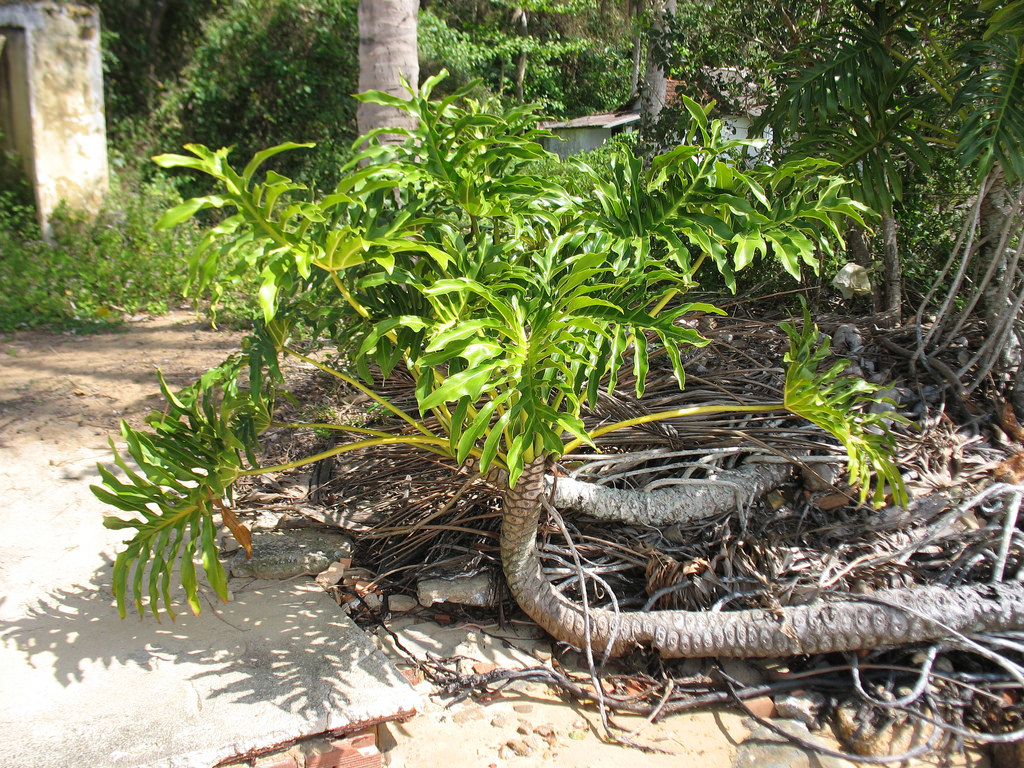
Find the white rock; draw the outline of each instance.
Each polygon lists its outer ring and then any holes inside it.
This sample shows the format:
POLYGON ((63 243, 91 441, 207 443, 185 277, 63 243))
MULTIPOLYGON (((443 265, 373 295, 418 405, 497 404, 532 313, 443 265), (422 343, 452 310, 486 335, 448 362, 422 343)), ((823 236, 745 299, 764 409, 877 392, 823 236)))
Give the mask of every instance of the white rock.
POLYGON ((490 573, 483 573, 473 576, 448 579, 439 578, 423 579, 417 585, 419 603, 426 608, 436 603, 452 603, 482 607, 490 607, 496 604, 496 581, 490 573))
POLYGON ((825 697, 821 694, 813 691, 778 696, 775 700, 776 710, 779 717, 799 721, 812 728, 817 722, 818 717, 826 703, 825 697))
POLYGON ((388 609, 392 612, 407 612, 413 610, 418 604, 416 599, 408 595, 396 594, 388 597, 388 609))

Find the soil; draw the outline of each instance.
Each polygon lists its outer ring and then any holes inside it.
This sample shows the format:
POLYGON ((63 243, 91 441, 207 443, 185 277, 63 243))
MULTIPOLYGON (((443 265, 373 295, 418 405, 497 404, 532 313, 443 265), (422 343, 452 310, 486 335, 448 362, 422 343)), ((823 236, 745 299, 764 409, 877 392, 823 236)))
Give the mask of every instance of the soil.
MULTIPOLYGON (((190 313, 179 311, 162 317, 138 318, 107 333, 91 335, 21 332, 0 336, 0 488, 8 504, 18 504, 32 513, 19 518, 27 537, 50 549, 56 568, 88 571, 96 559, 96 537, 61 528, 61 510, 93 500, 86 487, 96 480, 95 462, 111 460, 108 438, 116 435, 121 418, 138 426, 148 411, 161 405, 156 373, 159 368, 173 390, 186 385, 239 347, 241 333, 213 330, 190 313)), ((543 684, 519 683, 486 701, 469 700, 447 710, 430 682, 414 679, 428 703, 419 715, 405 724, 390 724, 380 735, 388 764, 416 768, 439 765, 457 756, 460 765, 531 767, 556 764, 570 768, 617 766, 627 761, 649 766, 728 766, 734 761, 737 745, 748 735, 748 724, 732 711, 711 711, 676 716, 644 729, 636 739, 656 751, 641 752, 605 741, 597 712, 565 701, 543 684)), ((392 628, 413 652, 464 657, 468 670, 479 664, 533 663, 546 645, 526 630, 510 638, 495 626, 441 625, 414 613, 397 620, 392 628)), ((38 594, 50 577, 29 567, 28 555, 13 541, 0 542, 0 576, 26 595, 38 594)), ((0 598, 0 614, 21 610, 25 603, 14 593, 0 598)), ((616 722, 628 731, 643 725, 642 719, 617 717, 616 722)), ((394 659, 414 678, 416 669, 397 654, 394 659)), ((393 655, 394 647, 382 632, 378 644, 393 655)), ((115 546, 121 534, 111 531, 103 541, 115 546)))
MULTIPOLYGON (((23 521, 29 537, 52 541, 63 534, 70 540, 53 551, 61 558, 58 567, 73 569, 97 558, 86 544, 96 538, 58 529, 62 509, 89 501, 88 484, 96 481, 94 465, 111 459, 108 438, 117 436, 121 419, 139 427, 149 410, 161 407, 157 371, 161 371, 172 390, 182 387, 238 349, 241 333, 212 329, 189 312, 180 311, 164 316, 138 319, 105 333, 84 335, 30 331, 0 335, 0 488, 9 504, 31 499, 32 515, 23 521)), ((456 754, 469 759, 461 764, 531 766, 558 763, 564 766, 616 766, 641 755, 625 747, 603 743, 599 717, 565 703, 542 684, 518 684, 505 695, 488 702, 469 701, 447 710, 443 700, 430 700, 431 683, 417 683, 428 702, 424 712, 407 723, 388 725, 380 743, 391 766, 434 766, 456 754)), ((673 754, 644 755, 644 766, 680 766, 680 755, 687 756, 683 764, 730 765, 736 744, 747 734, 737 714, 711 712, 676 718, 645 731, 641 739, 673 754)), ((494 628, 443 626, 409 616, 399 623, 409 629, 405 642, 422 651, 471 653, 475 647, 478 664, 509 659, 491 652, 490 647, 504 648, 494 628)), ((6 581, 28 596, 44 591, 47 576, 29 568, 27 555, 9 542, 0 545, 0 568, 6 581)), ((3 613, 20 610, 28 599, 9 593, 0 603, 3 613)), ((112 532, 106 540, 115 543, 120 534, 112 532)), ((517 644, 531 644, 525 636, 517 644)))

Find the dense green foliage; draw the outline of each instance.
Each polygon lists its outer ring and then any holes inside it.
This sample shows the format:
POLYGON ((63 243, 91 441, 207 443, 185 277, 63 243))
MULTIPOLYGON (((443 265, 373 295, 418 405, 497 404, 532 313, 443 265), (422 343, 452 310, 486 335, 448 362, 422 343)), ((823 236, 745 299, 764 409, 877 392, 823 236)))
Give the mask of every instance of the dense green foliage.
MULTIPOLYGON (((0 299, 6 309, 0 317, 0 330, 43 325, 54 327, 101 327, 138 312, 162 311, 180 302, 188 281, 186 256, 194 246, 187 231, 154 232, 153 225, 163 210, 196 189, 180 177, 171 182, 148 162, 149 155, 193 141, 235 148, 246 155, 294 136, 318 142, 318 153, 292 153, 281 169, 294 177, 330 189, 351 152, 358 71, 356 1, 314 0, 298 3, 275 0, 157 2, 129 0, 102 0, 106 106, 111 147, 112 192, 99 216, 91 222, 69 212, 59 212, 54 221, 54 243, 43 243, 37 226, 31 191, 13 160, 0 161, 0 299)), ((239 305, 235 316, 246 316, 246 308, 239 305)))
POLYGON ((18 241, 32 239, 38 236, 33 190, 24 173, 20 160, 14 152, 0 152, 0 231, 18 241))
POLYGON ((586 0, 532 0, 528 2, 507 3, 482 0, 434 0, 421 3, 420 30, 421 72, 425 78, 443 69, 451 73, 451 80, 442 87, 455 88, 480 77, 488 92, 507 102, 521 100, 539 105, 548 114, 571 117, 613 109, 625 103, 630 95, 630 65, 633 25, 621 4, 586 0), (522 65, 522 83, 517 83, 522 65))
POLYGON ((293 139, 318 142, 320 152, 289 158, 286 171, 294 177, 330 188, 337 180, 337 171, 349 156, 348 148, 355 135, 355 103, 351 95, 357 90, 358 70, 356 0, 310 0, 298 4, 287 0, 249 0, 167 3, 125 0, 103 0, 101 8, 107 57, 105 87, 112 141, 127 154, 141 158, 191 142, 234 147, 246 157, 266 146, 293 139))
MULTIPOLYGON (((983 171, 996 163, 1019 175, 1024 80, 1020 63, 1020 2, 987 1, 966 13, 960 4, 935 0, 826 2, 814 0, 756 5, 733 0, 708 3, 680 0, 663 33, 654 32, 641 4, 592 0, 423 0, 420 18, 420 58, 424 78, 444 68, 454 73, 440 88, 452 90, 480 77, 476 95, 502 103, 533 102, 550 115, 571 116, 614 108, 628 100, 648 43, 686 93, 702 103, 716 98, 718 114, 733 112, 737 95, 754 85, 766 104, 780 105, 768 115, 783 157, 824 156, 837 161, 856 181, 857 198, 896 217, 911 296, 921 295, 948 254, 949 233, 956 231, 970 188, 952 157, 983 171)), ((124 198, 138 210, 161 207, 171 191, 144 158, 194 142, 213 147, 234 146, 236 158, 288 140, 316 142, 317 151, 291 153, 279 159, 278 170, 291 179, 325 190, 332 189, 350 155, 357 79, 356 0, 178 0, 99 0, 104 32, 107 110, 118 187, 132 189, 124 198)), ((40 249, 19 183, 5 177, 0 182, 0 233, 10 254, 40 249)), ((116 241, 145 242, 130 210, 123 216, 105 216, 99 228, 65 227, 64 253, 89 253, 100 234, 116 241)), ((7 263, 24 264, 27 294, 40 295, 49 270, 90 264, 90 260, 46 254, 29 259, 7 256, 7 263)), ((154 295, 133 301, 117 290, 109 296, 71 299, 82 315, 104 306, 159 305, 168 299, 154 295)), ((663 113, 662 147, 689 131, 690 114, 681 100, 663 113)), ((65 284, 89 285, 91 281, 59 274, 50 279, 53 296, 67 296, 65 284)), ((199 193, 203 182, 176 176, 174 183, 185 196, 199 193)), ((52 323, 63 314, 47 311, 38 320, 52 323)), ((765 274, 752 269, 744 274, 760 283, 765 274)), ((705 283, 714 289, 726 285, 712 276, 705 283)), ((133 285, 154 285, 141 274, 133 285)), ((95 280, 97 290, 116 282, 95 280)), ((29 312, 17 322, 33 322, 29 312)))
POLYGON ((262 148, 288 140, 317 142, 318 151, 287 158, 282 170, 293 178, 331 188, 338 179, 338 170, 349 157, 349 146, 355 137, 355 100, 358 78, 356 7, 354 0, 309 0, 299 3, 277 0, 257 0, 236 4, 205 24, 203 34, 181 74, 181 84, 167 95, 159 113, 168 115, 170 128, 162 130, 163 147, 179 147, 191 141, 217 147, 233 146, 241 156, 250 156, 262 148))
POLYGON ((108 123, 115 128, 125 121, 145 118, 168 89, 173 88, 183 67, 202 38, 203 24, 206 19, 215 16, 231 5, 231 0, 180 0, 173 2, 162 0, 96 0, 101 16, 104 56, 104 87, 108 123))
MULTIPOLYGON (((205 237, 192 264, 196 274, 214 284, 224 264, 259 275, 263 317, 245 350, 177 397, 165 391, 172 408, 149 418, 149 433, 122 424, 122 434, 140 473, 118 458, 124 480, 105 468, 97 496, 133 516, 108 518, 108 526, 135 531, 115 565, 114 585, 122 612, 130 595, 138 609, 171 610, 169 575, 174 561, 183 560, 182 583, 192 609, 198 608, 193 557, 199 553, 211 584, 224 596, 224 577, 214 542, 215 512, 237 530, 229 505, 233 480, 366 447, 403 443, 461 462, 473 458, 482 471, 499 466, 513 485, 527 463, 593 442, 581 415, 603 389, 613 390, 624 366, 636 374, 636 396, 642 396, 651 356, 664 354, 682 387, 684 351, 707 342, 679 319, 691 311, 719 313, 713 305, 686 303, 684 294, 704 270, 734 274, 758 258, 772 258, 793 275, 836 242, 843 217, 860 218, 864 209, 842 194, 846 182, 828 175, 829 165, 810 160, 745 170, 723 159, 744 143, 723 139, 722 126, 691 100, 692 130, 685 143, 646 165, 627 149, 612 158, 607 176, 577 160, 575 176, 545 177, 523 171, 545 157, 534 113, 526 106, 495 114, 468 97, 475 84, 440 101, 429 102, 434 77, 409 102, 379 92, 363 97, 410 112, 419 122, 399 146, 370 145, 351 163, 334 193, 322 197, 270 170, 260 182, 262 164, 298 145, 282 145, 260 153, 240 172, 228 164, 226 152, 190 144, 189 155, 159 156, 159 165, 197 170, 218 181, 218 193, 189 200, 166 213, 160 225, 174 226, 211 207, 228 216, 205 237), (398 433, 342 424, 290 425, 333 429, 356 438, 324 453, 271 469, 255 464, 259 433, 271 424, 282 354, 315 362, 293 345, 292 332, 299 323, 354 340, 353 371, 313 363, 364 392, 410 428, 398 433), (419 414, 407 413, 373 390, 399 366, 413 379, 419 414)), ((876 502, 886 481, 899 488, 899 473, 886 456, 890 438, 881 417, 859 411, 874 389, 860 380, 840 377, 843 364, 822 372, 817 329, 807 321, 802 332, 791 328, 792 350, 783 401, 755 406, 705 406, 713 410, 787 410, 829 429, 851 453, 851 470, 867 496, 874 480, 876 502)), ((682 415, 676 410, 646 420, 682 415)))
POLYGON ((0 193, 0 306, 0 330, 7 331, 40 325, 85 330, 105 327, 127 315, 143 312, 163 312, 181 302, 186 284, 185 256, 195 245, 189 228, 174 232, 154 231, 153 224, 161 209, 180 198, 167 184, 129 182, 119 175, 102 212, 93 220, 60 208, 51 221, 55 240, 51 245, 42 241, 28 187, 22 179, 23 198, 8 191, 0 193))
MULTIPOLYGON (((846 13, 836 15, 779 61, 778 72, 781 93, 762 121, 773 129, 776 146, 784 156, 821 156, 834 160, 855 180, 854 195, 871 207, 919 230, 928 221, 949 232, 958 232, 963 206, 949 205, 948 194, 958 192, 965 198, 994 167, 1000 167, 1011 182, 1024 176, 1024 49, 1021 37, 1001 21, 1017 2, 993 17, 997 4, 985 3, 978 9, 936 0, 912 0, 908 2, 854 2, 846 13), (966 177, 975 179, 973 189, 964 184, 966 177)), ((912 271, 933 273, 949 254, 917 249, 911 251, 912 271)))

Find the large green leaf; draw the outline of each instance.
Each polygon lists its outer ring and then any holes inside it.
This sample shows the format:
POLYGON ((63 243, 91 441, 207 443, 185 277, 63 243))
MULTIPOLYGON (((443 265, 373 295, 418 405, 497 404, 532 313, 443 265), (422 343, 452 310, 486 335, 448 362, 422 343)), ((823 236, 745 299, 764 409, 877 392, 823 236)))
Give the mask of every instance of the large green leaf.
POLYGON ((802 327, 798 329, 794 323, 784 323, 783 327, 790 339, 790 349, 785 358, 787 363, 784 404, 789 411, 819 426, 840 441, 849 455, 848 474, 852 485, 859 488, 862 502, 870 496, 876 508, 885 504, 887 485, 894 504, 904 505, 907 497, 901 474, 892 457, 896 442, 889 426, 895 422, 908 423, 906 419, 892 411, 867 408, 873 404, 896 405, 891 401, 877 395, 882 386, 870 384, 861 378, 841 375, 850 363, 841 359, 823 370, 823 364, 829 353, 829 341, 819 342, 820 334, 805 307, 802 327))
MULTIPOLYGON (((684 100, 691 119, 684 144, 646 164, 626 148, 603 169, 576 161, 570 174, 544 175, 534 163, 554 161, 541 147, 536 112, 527 106, 501 111, 473 100, 472 84, 432 103, 428 93, 440 81, 434 77, 406 99, 371 93, 360 97, 405 111, 417 119, 396 144, 382 145, 373 133, 345 168, 337 189, 321 197, 271 170, 256 178, 274 156, 299 145, 281 145, 256 155, 239 174, 228 161, 228 151, 189 145, 190 155, 161 156, 159 164, 202 172, 217 182, 217 194, 188 201, 167 214, 166 223, 178 222, 207 207, 220 208, 227 216, 207 232, 189 269, 198 285, 224 291, 217 274, 257 275, 263 316, 245 353, 179 394, 165 391, 169 410, 151 417, 149 432, 124 429, 130 459, 115 458, 120 474, 104 469, 96 494, 129 516, 110 518, 108 525, 133 533, 115 566, 115 589, 123 611, 125 599, 169 610, 171 570, 180 563, 180 580, 189 604, 197 608, 198 559, 216 593, 225 594, 224 576, 216 557, 212 522, 238 476, 255 473, 259 435, 270 424, 276 387, 281 383, 278 354, 290 354, 346 382, 401 421, 401 434, 351 427, 362 439, 337 449, 403 442, 463 461, 476 456, 482 468, 504 466, 513 484, 528 461, 562 453, 569 442, 591 444, 581 412, 602 390, 614 392, 624 371, 632 370, 641 397, 655 346, 661 347, 680 386, 684 385, 683 352, 707 341, 684 321, 687 314, 720 310, 684 301, 698 269, 719 269, 728 281, 759 257, 776 258, 792 272, 838 244, 843 216, 863 221, 864 208, 847 197, 833 165, 808 159, 773 168, 727 163, 728 153, 750 143, 727 140, 708 107, 684 100), (308 329, 329 339, 348 354, 342 365, 325 364, 290 339, 308 329), (377 384, 399 373, 412 377, 420 418, 385 398, 377 384)), ((879 468, 884 446, 841 411, 863 393, 817 371, 812 354, 795 360, 787 404, 844 439, 859 478, 866 461, 879 468)))
POLYGON ((964 84, 957 96, 956 106, 969 110, 969 114, 961 129, 957 149, 962 167, 975 167, 978 177, 984 177, 996 165, 1001 167, 1010 181, 1024 179, 1024 34, 995 36, 986 42, 976 41, 966 46, 968 66, 974 73, 964 84))

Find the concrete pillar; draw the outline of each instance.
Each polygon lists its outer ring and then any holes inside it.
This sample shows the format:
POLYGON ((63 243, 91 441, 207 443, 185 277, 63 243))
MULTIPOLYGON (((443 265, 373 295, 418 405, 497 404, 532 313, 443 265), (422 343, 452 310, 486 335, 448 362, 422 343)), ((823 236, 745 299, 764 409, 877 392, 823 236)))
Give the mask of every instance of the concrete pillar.
POLYGON ((109 185, 104 113, 99 18, 96 8, 72 3, 42 2, 15 2, 0 0, 0 128, 4 150, 13 150, 21 157, 25 171, 34 188, 40 223, 45 237, 50 235, 50 217, 61 201, 75 209, 94 214, 99 208, 109 185))

